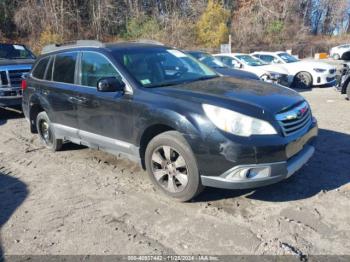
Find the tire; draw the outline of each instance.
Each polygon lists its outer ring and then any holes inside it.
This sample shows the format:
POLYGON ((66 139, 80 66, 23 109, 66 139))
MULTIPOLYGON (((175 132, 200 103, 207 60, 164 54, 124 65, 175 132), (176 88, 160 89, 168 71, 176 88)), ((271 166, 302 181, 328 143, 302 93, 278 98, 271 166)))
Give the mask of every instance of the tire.
POLYGON ((333 54, 332 58, 333 56, 333 59, 338 60, 341 58, 339 54, 333 54))
POLYGON ((201 183, 200 177, 195 157, 189 145, 180 133, 176 131, 167 131, 153 138, 147 146, 145 154, 145 162, 147 171, 150 178, 155 185, 159 189, 167 195, 183 202, 191 200, 199 194, 204 188, 201 183))
POLYGON ((347 95, 347 99, 350 100, 350 84, 348 84, 346 92, 347 95))
POLYGON ((312 82, 313 82, 311 74, 307 72, 300 72, 294 77, 293 86, 297 88, 311 88, 312 86, 312 82))
POLYGON ((53 128, 52 128, 50 120, 46 112, 41 112, 37 115, 36 122, 36 126, 40 140, 44 143, 47 148, 54 152, 59 151, 62 147, 63 141, 60 139, 56 139, 53 128))

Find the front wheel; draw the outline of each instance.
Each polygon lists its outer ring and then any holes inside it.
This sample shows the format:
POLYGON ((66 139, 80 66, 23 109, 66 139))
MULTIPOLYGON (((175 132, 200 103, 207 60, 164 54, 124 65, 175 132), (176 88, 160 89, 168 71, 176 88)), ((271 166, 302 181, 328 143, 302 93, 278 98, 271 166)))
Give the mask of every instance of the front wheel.
POLYGON ((37 117, 36 121, 36 125, 39 136, 41 140, 45 145, 47 148, 53 151, 59 151, 61 148, 63 143, 61 139, 56 139, 56 137, 49 118, 46 112, 40 112, 37 117))
POLYGON ((312 77, 310 73, 306 72, 300 72, 295 76, 293 86, 297 88, 311 88, 312 86, 312 77))
POLYGON ((340 55, 338 54, 334 54, 333 57, 333 59, 338 60, 340 59, 340 55))
POLYGON ((145 162, 147 171, 154 184, 162 191, 166 194, 180 201, 189 201, 200 193, 203 188, 201 182, 196 160, 189 145, 188 144, 181 134, 175 131, 168 131, 153 138, 148 145, 145 154, 145 162))

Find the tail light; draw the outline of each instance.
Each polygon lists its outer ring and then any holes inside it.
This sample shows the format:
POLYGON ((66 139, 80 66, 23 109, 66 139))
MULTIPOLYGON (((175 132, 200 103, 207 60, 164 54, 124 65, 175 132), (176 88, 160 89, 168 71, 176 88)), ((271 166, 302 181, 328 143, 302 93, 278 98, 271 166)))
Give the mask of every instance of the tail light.
POLYGON ((24 78, 21 82, 21 87, 23 92, 27 87, 27 82, 24 78))

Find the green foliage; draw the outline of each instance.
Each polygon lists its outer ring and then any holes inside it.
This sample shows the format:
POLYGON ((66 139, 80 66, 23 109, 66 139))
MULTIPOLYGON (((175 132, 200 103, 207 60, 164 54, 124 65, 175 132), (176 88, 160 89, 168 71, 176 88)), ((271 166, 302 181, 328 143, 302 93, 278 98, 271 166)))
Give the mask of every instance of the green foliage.
POLYGON ((45 30, 40 33, 39 40, 36 44, 32 45, 33 52, 36 53, 40 53, 41 49, 46 45, 65 42, 62 36, 62 35, 56 33, 49 27, 48 26, 45 30))
POLYGON ((267 30, 268 33, 273 35, 277 35, 282 33, 284 28, 284 24, 283 22, 278 20, 275 20, 273 21, 268 25, 267 30))
POLYGON ((227 41, 228 37, 229 30, 227 25, 230 14, 217 0, 209 0, 206 10, 204 11, 196 25, 197 31, 197 35, 198 41, 202 44, 207 47, 217 47, 223 42, 227 41))
POLYGON ((126 27, 126 32, 124 37, 128 39, 136 39, 140 38, 155 39, 159 38, 161 31, 160 25, 159 25, 158 21, 154 18, 153 17, 143 16, 144 17, 136 18, 132 18, 128 20, 126 27))
POLYGON ((268 24, 268 25, 266 29, 268 35, 274 42, 279 44, 283 42, 284 36, 284 22, 283 22, 279 20, 275 20, 268 24))

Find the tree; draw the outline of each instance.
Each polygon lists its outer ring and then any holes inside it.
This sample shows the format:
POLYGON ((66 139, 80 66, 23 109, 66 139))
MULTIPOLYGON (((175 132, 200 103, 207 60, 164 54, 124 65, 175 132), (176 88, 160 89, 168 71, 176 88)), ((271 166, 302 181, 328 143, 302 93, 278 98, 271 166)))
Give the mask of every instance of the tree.
POLYGON ((201 16, 197 24, 196 23, 197 33, 198 39, 200 43, 207 47, 217 47, 223 42, 227 41, 229 31, 227 25, 229 17, 229 12, 219 3, 215 0, 209 0, 207 7, 203 14, 201 16))

